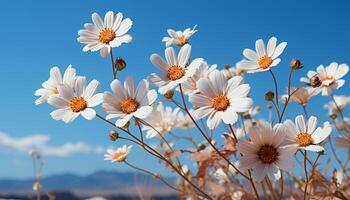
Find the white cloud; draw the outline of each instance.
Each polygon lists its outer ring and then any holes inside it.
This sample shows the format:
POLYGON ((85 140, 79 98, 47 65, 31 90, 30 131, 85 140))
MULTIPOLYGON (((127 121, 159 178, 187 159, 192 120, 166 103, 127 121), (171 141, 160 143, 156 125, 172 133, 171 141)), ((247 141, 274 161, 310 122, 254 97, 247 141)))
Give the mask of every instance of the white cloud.
POLYGON ((37 150, 45 156, 49 156, 64 157, 80 153, 102 153, 106 149, 101 146, 92 146, 86 143, 82 142, 74 142, 76 143, 70 142, 64 143, 63 145, 57 146, 52 146, 48 144, 49 140, 50 140, 49 136, 40 134, 21 137, 12 137, 5 133, 0 132, 0 148, 6 148, 8 149, 27 153, 29 149, 33 148, 37 150))

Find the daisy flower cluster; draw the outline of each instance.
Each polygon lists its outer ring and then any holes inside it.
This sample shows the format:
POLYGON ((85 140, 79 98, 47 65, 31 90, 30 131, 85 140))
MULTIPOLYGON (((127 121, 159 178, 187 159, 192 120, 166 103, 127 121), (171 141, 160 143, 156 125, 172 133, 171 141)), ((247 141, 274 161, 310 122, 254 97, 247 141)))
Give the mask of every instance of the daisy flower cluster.
POLYGON ((100 51, 102 57, 110 56, 111 60, 113 79, 103 85, 109 86, 109 91, 99 92, 100 81, 94 80, 87 82, 86 76, 80 76, 72 65, 68 66, 63 74, 57 66, 51 68, 49 77, 35 93, 38 98, 35 102, 36 105, 47 103, 55 108, 49 115, 55 120, 71 123, 79 117, 89 120, 97 118, 110 127, 109 139, 116 143, 122 143, 119 147, 107 149, 103 159, 121 164, 150 175, 167 185, 185 199, 350 199, 349 157, 350 153, 350 120, 346 116, 346 105, 350 103, 350 97, 343 95, 336 95, 345 84, 345 78, 349 70, 348 64, 332 62, 326 67, 320 65, 313 70, 312 65, 305 67, 299 59, 291 59, 289 66, 284 65, 287 42, 278 42, 277 37, 270 37, 267 42, 262 39, 256 40, 254 49, 242 47, 242 59, 236 62, 232 68, 230 64, 220 65, 210 62, 201 56, 193 57, 192 52, 197 50, 192 42, 198 31, 196 26, 180 31, 169 29, 161 41, 165 43, 164 52, 155 52, 149 56, 149 66, 153 72, 139 81, 128 75, 123 81, 120 74, 127 65, 123 58, 114 59, 113 50, 132 41, 131 30, 133 22, 128 18, 123 18, 123 14, 108 11, 103 18, 97 13, 92 13, 92 22, 84 24, 84 29, 78 31, 78 42, 82 43, 84 52, 100 51), (138 159, 138 155, 130 155, 132 147, 141 149, 151 158, 146 161, 158 163, 179 177, 178 182, 169 182, 160 175, 157 169, 146 169, 138 159), (273 87, 263 84, 258 86, 267 92, 260 97, 256 87, 248 81, 256 73, 260 73, 273 81, 273 87), (289 71, 289 78, 285 81, 274 71, 277 67, 289 71), (300 78, 299 84, 292 80, 305 68, 310 68, 305 77, 300 78), (325 99, 323 107, 327 110, 324 115, 319 113, 323 110, 311 109, 320 107, 321 99, 325 99), (280 93, 281 87, 286 87, 284 95, 280 93), (255 104, 266 102, 266 108, 255 104), (102 109, 96 109, 100 104, 102 109))

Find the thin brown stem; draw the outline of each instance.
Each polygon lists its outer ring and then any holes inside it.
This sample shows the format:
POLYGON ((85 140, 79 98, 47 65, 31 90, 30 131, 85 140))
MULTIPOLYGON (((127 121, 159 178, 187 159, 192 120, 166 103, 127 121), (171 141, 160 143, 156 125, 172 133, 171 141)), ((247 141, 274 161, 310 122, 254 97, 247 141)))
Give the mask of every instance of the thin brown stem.
POLYGON ((305 183, 304 192, 303 199, 306 200, 307 196, 308 183, 309 181, 307 169, 307 152, 305 149, 304 156, 304 165, 305 179, 305 183))

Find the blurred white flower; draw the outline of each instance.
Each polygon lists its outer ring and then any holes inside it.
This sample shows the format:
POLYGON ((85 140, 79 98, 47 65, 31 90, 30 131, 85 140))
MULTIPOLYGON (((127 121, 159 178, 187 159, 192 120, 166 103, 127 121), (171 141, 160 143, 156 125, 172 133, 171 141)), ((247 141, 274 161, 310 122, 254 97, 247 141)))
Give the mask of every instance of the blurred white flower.
POLYGON ((132 77, 127 77, 124 83, 124 87, 116 78, 110 85, 111 89, 113 93, 105 92, 103 96, 104 101, 102 106, 104 110, 108 114, 105 119, 120 118, 114 123, 118 127, 122 127, 127 124, 132 117, 135 117, 140 119, 144 119, 151 113, 153 109, 152 105, 157 98, 157 94, 155 90, 149 90, 149 85, 148 80, 142 79, 136 88, 134 80, 132 77))
POLYGON ((225 68, 220 71, 225 75, 225 77, 227 80, 235 76, 243 76, 243 75, 245 72, 245 70, 241 68, 240 69, 239 63, 239 61, 236 65, 236 67, 231 67, 227 69, 225 68))
POLYGON ((175 31, 172 29, 168 29, 167 31, 170 37, 163 37, 162 41, 165 42, 166 47, 168 47, 172 45, 181 46, 182 46, 188 43, 189 42, 189 38, 195 33, 198 31, 195 29, 197 25, 195 25, 192 29, 188 28, 183 31, 175 31))
POLYGON ((339 64, 335 62, 332 62, 329 66, 325 67, 321 65, 317 68, 317 72, 313 71, 309 71, 307 74, 307 78, 303 77, 299 80, 318 88, 322 92, 322 96, 328 96, 332 94, 332 89, 338 89, 344 85, 345 81, 346 80, 340 79, 342 78, 348 73, 349 69, 348 65, 344 64, 337 65, 339 64))
POLYGON ((88 23, 84 24, 84 28, 77 33, 79 34, 78 41, 81 43, 85 44, 83 51, 85 52, 90 51, 94 52, 100 50, 101 55, 105 57, 109 54, 112 48, 121 46, 124 43, 128 43, 132 41, 132 36, 126 33, 130 30, 132 25, 132 21, 128 18, 123 20, 123 14, 119 12, 114 16, 113 11, 110 11, 105 14, 104 20, 102 20, 100 16, 96 13, 92 13, 92 19, 93 23, 88 23))
POLYGON ((292 171, 294 167, 293 157, 297 149, 295 145, 285 145, 285 140, 286 134, 285 129, 283 124, 277 124, 273 127, 267 122, 263 123, 259 123, 255 126, 249 128, 248 132, 248 136, 250 139, 250 141, 242 141, 242 140, 237 143, 237 148, 240 153, 242 153, 242 156, 236 164, 240 169, 245 170, 252 169, 252 175, 255 181, 262 181, 266 175, 273 181, 279 180, 281 176, 280 169, 287 171, 292 171))
POLYGON ((224 76, 221 72, 216 70, 209 75, 209 79, 200 79, 198 82, 198 89, 200 93, 196 94, 189 94, 189 100, 193 106, 199 108, 194 110, 194 119, 200 119, 208 116, 207 123, 208 127, 212 130, 216 128, 222 120, 226 124, 233 124, 237 122, 238 118, 237 112, 246 112, 251 108, 253 103, 252 99, 247 96, 250 90, 250 86, 247 84, 243 84, 243 78, 239 76, 234 77, 227 81, 224 76))
POLYGON ((217 179, 220 184, 229 183, 230 183, 230 179, 229 178, 222 168, 218 168, 213 174, 214 178, 217 179))
MULTIPOLYGON (((290 100, 303 106, 306 106, 312 97, 318 94, 318 90, 316 88, 308 87, 303 87, 299 88, 291 87, 290 90, 290 95, 291 93, 290 100)), ((286 103, 287 97, 288 99, 288 94, 284 95, 283 95, 281 99, 283 103, 286 103)))
POLYGON ((339 112, 339 109, 341 113, 342 112, 346 106, 350 103, 350 97, 348 96, 340 96, 334 95, 334 101, 330 101, 329 103, 324 105, 324 108, 327 109, 328 109, 328 114, 335 114, 339 112))
POLYGON ((278 65, 281 60, 282 59, 278 58, 284 50, 287 44, 286 42, 283 42, 278 45, 275 43, 277 43, 277 39, 275 37, 271 37, 268 42, 267 47, 265 47, 265 45, 262 39, 257 40, 255 45, 256 51, 256 52, 250 49, 244 49, 243 54, 246 58, 237 64, 238 67, 247 71, 247 73, 252 73, 265 71, 270 70, 270 68, 278 65))
POLYGON ((32 187, 33 191, 37 191, 40 190, 41 186, 41 185, 39 182, 35 182, 32 187))
POLYGON ((101 93, 95 94, 100 86, 99 82, 95 80, 91 81, 86 87, 86 81, 85 77, 78 77, 74 86, 74 88, 64 85, 62 86, 58 86, 58 94, 49 96, 48 103, 58 109, 50 113, 53 119, 57 120, 61 120, 67 123, 71 122, 81 114, 85 119, 90 120, 96 116, 96 112, 92 108, 102 103, 103 94, 101 93))
POLYGON ((159 87, 159 93, 164 94, 168 91, 173 89, 179 85, 185 82, 188 78, 193 76, 196 72, 197 68, 204 64, 202 58, 194 59, 189 65, 189 61, 191 52, 191 46, 187 44, 182 46, 177 57, 175 51, 172 47, 166 48, 165 52, 166 62, 157 54, 152 54, 150 58, 151 62, 157 67, 164 72, 161 74, 152 73, 148 78, 151 84, 155 85, 159 87))
MULTIPOLYGON (((193 121, 192 120, 187 113, 184 113, 179 111, 177 114, 176 121, 177 122, 175 127, 178 128, 188 129, 193 127, 194 125, 193 121)), ((193 111, 191 108, 189 111, 191 114, 192 116, 193 111)))
POLYGON ((295 120, 295 125, 291 120, 287 120, 284 122, 285 128, 286 126, 287 137, 290 142, 298 145, 299 149, 303 149, 309 151, 320 152, 324 150, 324 148, 318 144, 325 140, 330 134, 332 129, 330 124, 327 122, 325 122, 323 127, 317 127, 318 120, 315 116, 311 116, 306 123, 302 115, 298 115, 295 120))
POLYGON ((107 149, 107 154, 104 155, 104 160, 110 160, 112 162, 122 162, 126 159, 129 152, 131 151, 132 145, 128 146, 126 145, 121 146, 123 147, 117 148, 117 150, 109 149, 107 149))
POLYGON ((181 84, 182 86, 183 91, 185 94, 198 93, 199 91, 197 86, 197 82, 202 78, 208 78, 210 73, 211 73, 216 70, 217 66, 216 64, 212 65, 211 64, 210 68, 206 62, 203 62, 203 64, 199 66, 197 70, 192 77, 189 77, 185 82, 181 84))
POLYGON ((63 79, 60 70, 58 67, 52 67, 50 70, 50 76, 48 80, 44 82, 43 81, 42 87, 44 87, 37 90, 36 90, 35 94, 36 96, 40 96, 35 102, 36 106, 37 105, 44 103, 48 100, 51 95, 54 95, 58 93, 58 86, 61 86, 66 85, 69 87, 74 87, 74 86, 76 79, 76 70, 71 66, 73 65, 69 65, 66 70, 63 76, 63 79))

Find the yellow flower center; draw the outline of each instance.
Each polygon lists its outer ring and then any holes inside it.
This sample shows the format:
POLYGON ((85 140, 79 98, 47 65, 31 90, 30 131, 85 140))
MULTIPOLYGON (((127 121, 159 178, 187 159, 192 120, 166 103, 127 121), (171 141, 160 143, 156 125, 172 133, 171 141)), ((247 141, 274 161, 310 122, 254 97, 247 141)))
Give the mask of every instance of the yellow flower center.
POLYGON ((179 79, 183 77, 185 74, 185 69, 180 66, 175 65, 170 67, 169 67, 167 72, 167 76, 170 80, 174 81, 179 79))
POLYGON ((311 136, 312 135, 310 135, 307 133, 299 133, 296 139, 296 143, 300 145, 298 146, 304 147, 308 146, 312 144, 313 144, 313 140, 311 136))
POLYGON ((105 44, 109 44, 109 42, 111 42, 115 37, 116 39, 116 32, 113 30, 109 28, 104 28, 100 31, 99 36, 99 41, 105 44))
POLYGON ((274 146, 270 145, 263 145, 259 150, 257 154, 258 154, 258 158, 260 159, 262 163, 266 164, 270 164, 275 162, 276 161, 277 161, 279 154, 277 150, 274 146))
POLYGON ((125 160, 126 158, 126 152, 124 151, 116 151, 115 153, 114 151, 113 157, 112 159, 120 162, 125 160))
POLYGON ((127 99, 123 101, 122 101, 120 105, 120 109, 123 113, 128 114, 129 114, 136 111, 139 106, 139 103, 133 99, 127 99))
POLYGON ((227 96, 221 95, 217 95, 219 96, 215 96, 212 100, 212 107, 217 111, 225 111, 228 107, 230 104, 230 102, 227 96))
POLYGON ((183 36, 179 36, 175 38, 179 41, 176 45, 178 46, 182 46, 188 43, 188 40, 185 36, 181 35, 183 36))
POLYGON ((334 79, 334 77, 332 76, 328 76, 328 75, 324 77, 322 77, 322 81, 330 80, 333 81, 334 79))
POLYGON ((75 112, 80 112, 86 109, 87 107, 87 101, 82 97, 75 97, 70 101, 69 105, 72 111, 75 112))
POLYGON ((258 63, 260 68, 263 69, 267 69, 272 63, 273 62, 271 57, 264 55, 266 56, 262 56, 259 60, 258 63))
POLYGON ((51 94, 58 94, 59 92, 57 88, 53 88, 51 91, 51 94))

